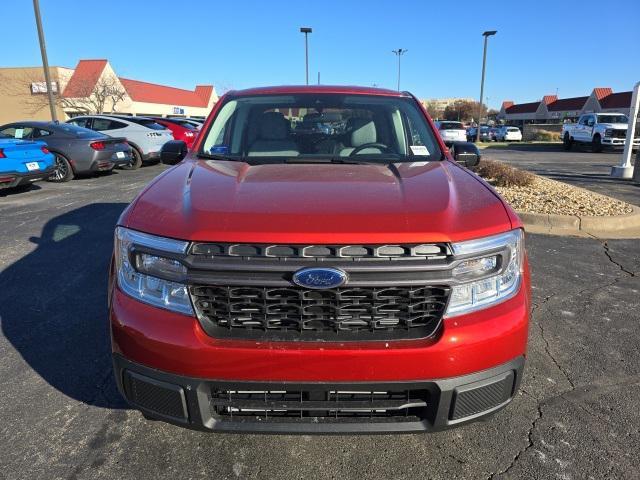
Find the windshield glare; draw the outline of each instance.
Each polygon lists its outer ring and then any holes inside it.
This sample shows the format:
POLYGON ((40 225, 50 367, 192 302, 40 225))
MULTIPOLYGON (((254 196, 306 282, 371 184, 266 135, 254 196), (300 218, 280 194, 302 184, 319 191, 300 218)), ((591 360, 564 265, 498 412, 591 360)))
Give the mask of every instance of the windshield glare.
POLYGON ((336 94, 301 94, 297 95, 268 95, 229 98, 220 109, 206 135, 200 154, 222 155, 234 159, 250 157, 264 157, 276 160, 296 158, 344 158, 349 157, 371 161, 377 159, 399 161, 410 157, 413 161, 416 156, 440 159, 441 153, 436 140, 423 114, 413 98, 336 94))

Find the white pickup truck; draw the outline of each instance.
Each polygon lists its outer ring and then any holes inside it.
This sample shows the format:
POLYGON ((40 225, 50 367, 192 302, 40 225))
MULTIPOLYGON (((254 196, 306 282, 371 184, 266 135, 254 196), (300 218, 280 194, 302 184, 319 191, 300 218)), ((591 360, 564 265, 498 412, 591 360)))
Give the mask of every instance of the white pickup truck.
MULTIPOLYGON (((601 152, 605 146, 618 147, 624 146, 628 127, 628 117, 621 113, 591 113, 581 115, 577 123, 573 124, 564 124, 562 130, 562 137, 565 150, 570 150, 574 143, 587 143, 591 145, 593 152, 601 152)), ((634 148, 640 146, 640 132, 636 129, 636 134, 633 141, 634 148)))

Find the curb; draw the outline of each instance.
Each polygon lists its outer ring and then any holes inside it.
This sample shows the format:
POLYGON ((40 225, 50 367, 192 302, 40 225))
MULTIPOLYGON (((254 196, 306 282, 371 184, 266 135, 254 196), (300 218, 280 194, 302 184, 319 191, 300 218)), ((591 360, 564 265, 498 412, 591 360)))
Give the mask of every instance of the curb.
POLYGON ((546 233, 560 235, 570 235, 608 237, 640 238, 640 207, 632 205, 633 211, 629 214, 614 216, 576 216, 522 212, 517 212, 526 229, 530 229, 535 233, 546 233))

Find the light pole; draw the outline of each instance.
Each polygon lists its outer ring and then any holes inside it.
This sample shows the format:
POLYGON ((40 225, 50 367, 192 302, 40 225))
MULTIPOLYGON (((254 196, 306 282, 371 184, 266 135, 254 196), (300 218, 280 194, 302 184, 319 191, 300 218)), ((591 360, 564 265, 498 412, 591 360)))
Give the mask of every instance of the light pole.
POLYGON ((305 54, 306 76, 306 84, 309 85, 309 73, 308 52, 308 34, 312 32, 312 28, 308 27, 301 27, 300 30, 301 33, 304 33, 305 37, 305 54))
POLYGON ((401 64, 401 56, 407 52, 409 50, 400 48, 396 50, 392 50, 393 53, 397 55, 398 59, 398 71, 397 86, 397 90, 400 91, 400 84, 401 64))
POLYGON ((481 86, 479 107, 478 118, 478 123, 476 135, 476 141, 479 142, 480 140, 480 125, 482 114, 483 107, 484 89, 485 72, 488 37, 495 35, 498 31, 485 31, 482 35, 484 36, 484 40, 483 61, 482 69, 481 86))
POLYGON ((37 28, 44 72, 45 80, 49 103, 50 110, 52 121, 57 121, 57 118, 53 94, 46 50, 44 34, 42 26, 39 4, 39 0, 33 0, 34 9, 37 28))

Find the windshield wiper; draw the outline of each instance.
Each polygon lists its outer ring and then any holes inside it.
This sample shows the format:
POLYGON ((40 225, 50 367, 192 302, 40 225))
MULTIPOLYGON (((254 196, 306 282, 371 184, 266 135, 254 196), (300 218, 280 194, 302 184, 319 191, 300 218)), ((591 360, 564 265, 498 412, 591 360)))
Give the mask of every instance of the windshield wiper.
POLYGON ((298 164, 347 164, 378 165, 385 165, 393 160, 386 159, 379 161, 374 161, 349 157, 344 158, 340 157, 307 158, 301 157, 291 157, 286 159, 285 158, 285 163, 298 164))
POLYGON ((199 158, 217 160, 234 161, 238 161, 242 159, 240 159, 218 154, 213 154, 202 152, 195 155, 199 158))

